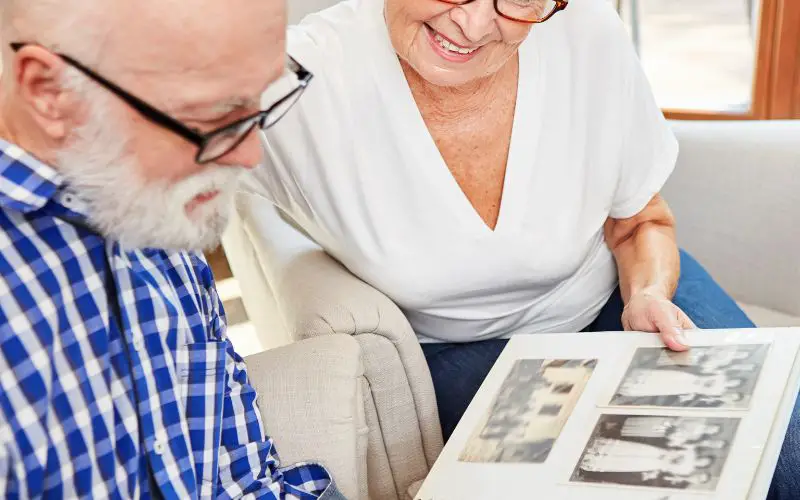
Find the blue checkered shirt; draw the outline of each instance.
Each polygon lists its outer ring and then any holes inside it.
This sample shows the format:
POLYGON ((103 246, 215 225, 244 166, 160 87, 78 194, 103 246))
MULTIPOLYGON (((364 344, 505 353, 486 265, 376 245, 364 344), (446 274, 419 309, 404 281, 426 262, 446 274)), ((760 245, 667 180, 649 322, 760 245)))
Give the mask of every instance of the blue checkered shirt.
POLYGON ((299 499, 316 498, 333 487, 326 471, 317 464, 301 464, 281 469, 272 440, 266 436, 243 360, 236 354, 226 335, 225 317, 208 266, 201 255, 157 250, 127 250, 79 225, 86 215, 86 205, 66 186, 61 175, 13 145, 0 141, 0 495, 4 498, 226 498, 299 499), (106 289, 113 289, 117 301, 109 298, 106 289))

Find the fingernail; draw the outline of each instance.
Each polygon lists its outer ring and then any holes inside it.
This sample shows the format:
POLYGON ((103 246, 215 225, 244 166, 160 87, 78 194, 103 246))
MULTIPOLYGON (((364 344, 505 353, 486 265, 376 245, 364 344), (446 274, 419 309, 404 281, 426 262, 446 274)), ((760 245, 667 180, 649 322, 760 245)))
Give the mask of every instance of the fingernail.
POLYGON ((682 331, 678 330, 678 331, 675 336, 676 341, 681 344, 688 347, 689 345, 688 341, 685 335, 682 331))

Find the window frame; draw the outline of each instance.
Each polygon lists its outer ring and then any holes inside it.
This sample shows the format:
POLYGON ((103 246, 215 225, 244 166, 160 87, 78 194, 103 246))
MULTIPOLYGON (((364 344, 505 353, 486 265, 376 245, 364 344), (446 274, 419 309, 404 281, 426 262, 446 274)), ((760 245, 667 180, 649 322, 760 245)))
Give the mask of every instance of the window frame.
POLYGON ((677 109, 669 108, 663 110, 667 119, 686 120, 746 120, 789 119, 800 118, 800 0, 762 0, 759 12, 756 58, 750 110, 743 112, 677 109))

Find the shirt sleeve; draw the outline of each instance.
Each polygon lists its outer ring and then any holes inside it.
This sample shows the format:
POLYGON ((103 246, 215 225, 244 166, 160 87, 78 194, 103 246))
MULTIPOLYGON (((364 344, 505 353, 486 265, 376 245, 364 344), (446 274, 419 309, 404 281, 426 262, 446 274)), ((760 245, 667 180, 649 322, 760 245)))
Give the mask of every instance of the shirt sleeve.
POLYGON ((213 280, 206 265, 206 281, 209 285, 209 293, 216 306, 211 308, 210 323, 214 337, 226 343, 226 380, 223 406, 217 497, 221 499, 246 497, 270 500, 299 500, 316 499, 329 488, 332 488, 332 481, 326 469, 319 464, 309 463, 300 463, 281 468, 278 454, 273 440, 266 435, 257 402, 257 393, 250 383, 244 361, 235 351, 232 344, 226 338, 226 324, 222 302, 213 288, 213 280))
POLYGON ((626 34, 622 39, 624 45, 621 49, 626 60, 623 66, 625 72, 624 79, 623 113, 622 148, 620 159, 620 176, 609 216, 618 219, 629 218, 639 213, 662 188, 674 169, 678 154, 678 144, 670 127, 656 101, 639 60, 626 34))

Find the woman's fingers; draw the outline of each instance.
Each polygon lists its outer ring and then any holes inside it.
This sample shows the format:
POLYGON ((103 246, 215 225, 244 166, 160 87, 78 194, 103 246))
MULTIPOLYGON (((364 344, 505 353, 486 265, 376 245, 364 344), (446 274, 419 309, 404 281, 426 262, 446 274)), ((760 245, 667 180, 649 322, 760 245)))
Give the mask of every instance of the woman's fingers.
POLYGON ((693 322, 681 309, 676 306, 674 306, 677 313, 677 316, 680 327, 684 330, 693 330, 698 328, 696 326, 693 322))
POLYGON ((689 317, 671 301, 666 299, 642 294, 632 298, 626 306, 622 318, 622 324, 625 330, 631 330, 657 332, 662 340, 666 347, 674 351, 685 351, 690 348, 683 332, 687 330, 693 330, 697 328, 689 317))
POLYGON ((665 346, 674 351, 687 351, 689 347, 682 331, 687 326, 691 324, 689 318, 673 304, 671 303, 663 303, 657 308, 653 308, 651 313, 653 321, 665 346), (680 313, 675 315, 673 308, 680 313))

